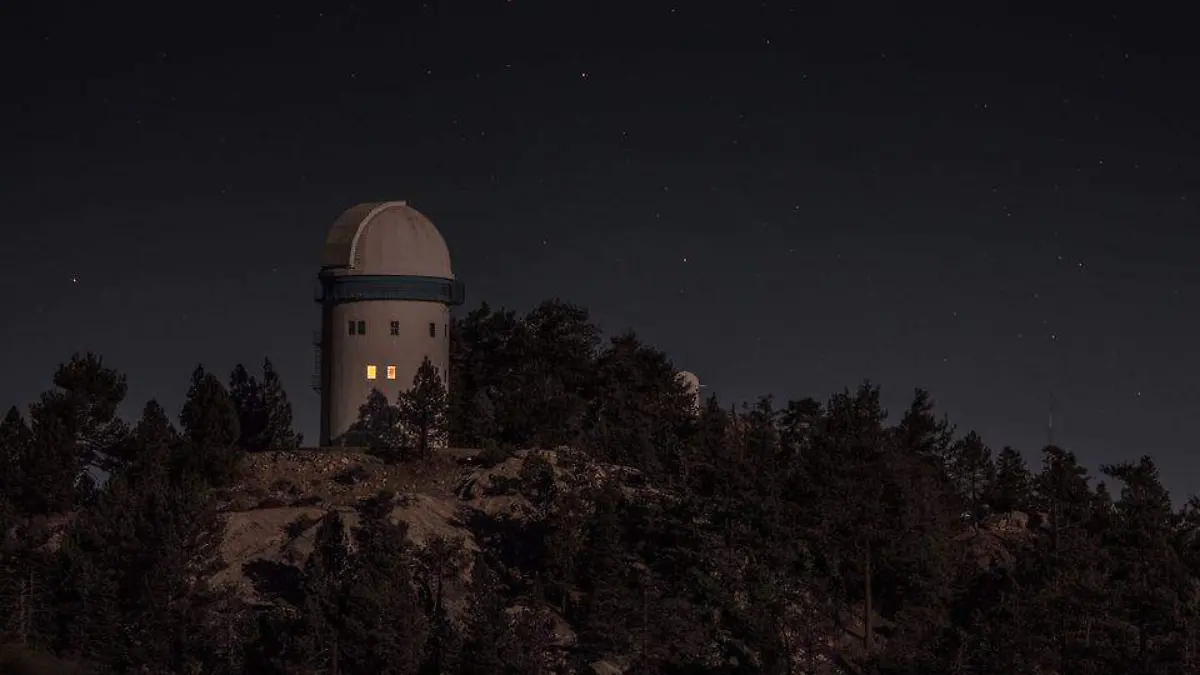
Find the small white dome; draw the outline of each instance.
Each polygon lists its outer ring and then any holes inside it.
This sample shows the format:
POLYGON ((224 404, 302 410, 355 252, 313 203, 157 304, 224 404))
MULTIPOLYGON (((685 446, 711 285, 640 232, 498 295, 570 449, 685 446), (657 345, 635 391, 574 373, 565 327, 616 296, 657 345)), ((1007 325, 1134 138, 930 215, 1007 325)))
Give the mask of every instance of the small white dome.
POLYGON ((336 220, 327 237, 322 254, 322 267, 337 274, 356 275, 416 276, 454 278, 448 248, 441 234, 429 219, 403 201, 362 203, 349 209, 336 220))
POLYGON ((682 381, 684 385, 691 394, 699 396, 700 384, 698 376, 688 371, 679 371, 677 374, 677 378, 682 381))

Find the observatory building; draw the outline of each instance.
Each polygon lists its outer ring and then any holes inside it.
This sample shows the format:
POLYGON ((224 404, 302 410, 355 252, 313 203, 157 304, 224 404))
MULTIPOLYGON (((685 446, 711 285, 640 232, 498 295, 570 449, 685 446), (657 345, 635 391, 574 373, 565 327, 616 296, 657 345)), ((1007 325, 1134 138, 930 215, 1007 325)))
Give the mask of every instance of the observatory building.
POLYGON ((331 446, 351 426, 372 389, 377 389, 394 402, 399 394, 411 388, 415 374, 423 360, 428 357, 446 383, 449 360, 449 307, 464 302, 465 286, 454 278, 449 251, 442 236, 429 219, 403 201, 358 204, 344 212, 334 223, 324 243, 317 301, 321 307, 321 330, 314 339, 317 361, 313 384, 320 392, 320 446, 331 446))

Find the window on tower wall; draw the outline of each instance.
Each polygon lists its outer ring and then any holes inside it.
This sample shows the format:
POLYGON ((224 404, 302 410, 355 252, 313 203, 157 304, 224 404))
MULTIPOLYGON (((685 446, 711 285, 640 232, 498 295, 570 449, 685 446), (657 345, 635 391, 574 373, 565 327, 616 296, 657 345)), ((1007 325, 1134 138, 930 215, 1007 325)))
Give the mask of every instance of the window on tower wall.
POLYGON ((367 365, 367 380, 375 380, 377 376, 377 367, 374 365, 367 365))
POLYGON ((366 322, 360 319, 357 323, 357 333, 360 335, 366 335, 366 322))
POLYGON ((390 321, 390 333, 393 337, 399 335, 399 331, 400 325, 399 321, 390 321))
POLYGON ((431 322, 429 325, 429 333, 430 337, 436 337, 436 323, 431 322))
POLYGON ((356 329, 355 331, 356 326, 355 321, 351 320, 348 323, 348 335, 356 335, 356 329))
POLYGON ((387 368, 387 380, 396 380, 396 366, 390 364, 387 368))

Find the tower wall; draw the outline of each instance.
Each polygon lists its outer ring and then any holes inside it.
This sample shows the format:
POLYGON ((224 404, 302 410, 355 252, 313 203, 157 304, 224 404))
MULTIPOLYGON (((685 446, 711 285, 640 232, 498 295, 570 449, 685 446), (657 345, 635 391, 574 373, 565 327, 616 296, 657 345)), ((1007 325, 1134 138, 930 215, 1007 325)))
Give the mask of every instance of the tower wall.
POLYGON ((415 374, 425 358, 430 360, 446 385, 449 361, 449 308, 442 303, 423 301, 372 300, 335 304, 325 315, 323 346, 327 345, 327 381, 322 388, 328 404, 328 430, 323 432, 322 444, 329 444, 340 436, 357 420, 359 409, 366 401, 372 389, 378 389, 394 404, 399 394, 411 388, 415 374), (375 379, 368 379, 368 366, 375 366, 375 379), (395 379, 388 379, 389 366, 395 369, 395 379), (365 334, 358 334, 359 321, 366 328, 365 334), (392 335, 392 322, 397 322, 397 335, 392 335), (351 321, 356 333, 350 334, 351 321), (434 336, 429 335, 432 323, 434 336))

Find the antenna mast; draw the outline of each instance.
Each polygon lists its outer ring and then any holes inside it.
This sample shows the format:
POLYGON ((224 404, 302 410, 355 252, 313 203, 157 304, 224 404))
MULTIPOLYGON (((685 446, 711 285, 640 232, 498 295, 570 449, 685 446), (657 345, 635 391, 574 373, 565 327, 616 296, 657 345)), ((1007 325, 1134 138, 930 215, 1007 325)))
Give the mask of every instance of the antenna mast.
POLYGON ((1047 443, 1050 447, 1054 445, 1054 429, 1053 425, 1054 419, 1055 402, 1056 402, 1053 390, 1050 390, 1048 412, 1047 437, 1047 443))

